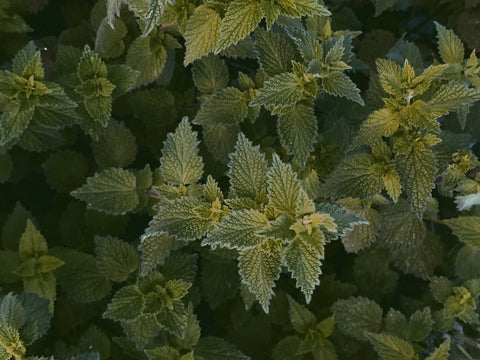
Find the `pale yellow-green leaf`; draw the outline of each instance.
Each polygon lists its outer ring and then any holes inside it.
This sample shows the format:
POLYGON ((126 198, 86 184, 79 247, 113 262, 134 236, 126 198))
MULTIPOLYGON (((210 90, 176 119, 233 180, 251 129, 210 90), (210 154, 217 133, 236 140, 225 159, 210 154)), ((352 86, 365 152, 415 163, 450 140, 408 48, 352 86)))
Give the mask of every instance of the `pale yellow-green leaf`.
POLYGON ((219 36, 219 31, 221 23, 221 19, 219 15, 215 10, 211 9, 205 5, 200 5, 195 11, 189 19, 186 26, 185 37, 185 41, 186 50, 184 62, 185 66, 197 59, 209 53, 214 50, 219 36))
POLYGON ((218 53, 230 46, 235 44, 240 40, 244 38, 252 32, 257 26, 260 21, 263 17, 263 12, 258 0, 234 0, 229 5, 221 24, 219 31, 219 37, 215 48, 215 52, 218 53))

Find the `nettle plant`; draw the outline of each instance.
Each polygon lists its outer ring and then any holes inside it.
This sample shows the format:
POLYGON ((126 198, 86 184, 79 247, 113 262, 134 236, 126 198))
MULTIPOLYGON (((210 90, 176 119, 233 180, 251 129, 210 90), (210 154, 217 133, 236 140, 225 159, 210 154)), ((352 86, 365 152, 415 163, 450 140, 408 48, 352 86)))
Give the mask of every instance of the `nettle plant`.
MULTIPOLYGON (((348 2, 307 0, 224 0, 220 1, 158 0, 109 0, 69 2, 64 8, 66 27, 58 37, 29 42, 28 12, 38 12, 46 3, 4 0, 0 4, 0 30, 6 45, 1 54, 6 62, 0 71, 0 220, 2 224, 0 260, 0 360, 43 359, 248 360, 323 360, 348 359, 421 360, 475 359, 480 357, 480 319, 477 307, 480 293, 480 169, 477 126, 480 107, 480 65, 475 50, 468 54, 456 33, 429 18, 436 45, 421 48, 401 37, 371 69, 353 50, 361 45, 362 31, 345 28, 360 22, 348 2)), ((360 1, 370 16, 409 8, 409 1, 360 1)), ((471 0, 465 6, 474 7, 479 3, 471 0)))

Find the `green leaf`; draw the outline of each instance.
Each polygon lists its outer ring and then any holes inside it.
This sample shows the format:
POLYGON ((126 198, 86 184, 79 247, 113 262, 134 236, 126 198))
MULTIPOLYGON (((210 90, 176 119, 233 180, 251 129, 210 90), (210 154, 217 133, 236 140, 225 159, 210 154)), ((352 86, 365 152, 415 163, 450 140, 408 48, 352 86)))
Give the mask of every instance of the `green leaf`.
POLYGON ((297 288, 300 288, 305 297, 307 304, 310 303, 311 297, 316 286, 320 283, 319 278, 321 272, 320 265, 321 265, 320 261, 323 257, 323 234, 319 231, 317 232, 313 232, 312 235, 297 236, 287 247, 284 254, 283 262, 292 274, 292 278, 296 279, 296 284, 297 288), (320 250, 317 244, 322 245, 320 250))
POLYGON ((281 113, 292 109, 297 102, 304 98, 305 94, 304 87, 304 79, 293 73, 282 73, 271 78, 264 83, 264 87, 260 89, 256 97, 250 102, 250 106, 263 106, 269 110, 274 114, 281 113))
POLYGON ((412 314, 409 320, 409 339, 412 341, 422 342, 430 333, 432 329, 433 321, 431 315, 430 308, 426 307, 423 311, 419 310, 412 314))
POLYGON ((174 133, 169 133, 162 149, 161 168, 162 177, 168 182, 175 185, 185 185, 194 183, 198 181, 202 175, 203 171, 203 163, 202 159, 198 154, 198 146, 197 133, 193 132, 187 118, 184 117, 174 133))
POLYGON ((380 356, 381 359, 388 360, 410 360, 414 358, 415 354, 413 347, 407 342, 397 337, 392 336, 384 334, 378 334, 368 333, 367 337, 372 344, 375 350, 380 356))
POLYGON ((436 31, 437 29, 438 44, 440 55, 443 61, 450 64, 458 63, 462 63, 464 58, 464 49, 463 45, 461 41, 455 33, 451 30, 446 28, 442 25, 435 21, 436 31))
POLYGON ((211 55, 202 58, 195 62, 192 69, 192 76, 195 86, 200 92, 208 94, 212 93, 227 86, 229 79, 228 69, 224 61, 217 56, 211 55))
POLYGON ((391 308, 390 309, 385 317, 385 330, 388 334, 396 336, 405 339, 407 339, 409 335, 409 330, 407 321, 406 317, 399 311, 391 308))
POLYGON ((158 314, 157 315, 157 320, 161 327, 165 329, 165 330, 183 340, 185 334, 187 317, 187 313, 183 303, 180 301, 173 301, 173 310, 165 309, 158 314))
MULTIPOLYGON (((379 225, 379 213, 368 204, 364 203, 359 199, 346 198, 339 201, 339 203, 354 214, 365 219, 368 223, 359 224, 350 231, 346 232, 345 236, 342 238, 342 242, 347 252, 357 252, 375 242, 378 233, 379 225)), ((335 220, 336 224, 337 220, 335 220)))
POLYGON ((434 178, 436 171, 435 160, 432 150, 423 147, 417 146, 412 148, 408 154, 402 155, 396 155, 395 160, 395 167, 400 176, 402 187, 410 202, 414 211, 418 214, 423 214, 426 206, 426 201, 431 195, 431 191, 434 186, 434 178))
POLYGON ((134 319, 142 313, 145 306, 145 300, 143 294, 141 293, 136 285, 127 285, 119 290, 112 299, 102 317, 118 321, 125 320, 134 319))
POLYGON ((480 278, 480 262, 477 261, 480 255, 480 249, 475 249, 469 246, 464 246, 458 253, 456 257, 455 266, 455 272, 458 277, 465 280, 480 278))
POLYGON ((159 269, 164 276, 168 279, 175 279, 182 280, 188 283, 193 283, 195 279, 198 269, 196 264, 197 258, 197 254, 176 253, 169 256, 164 263, 159 269))
POLYGON ((29 124, 33 117, 34 113, 34 107, 29 107, 21 109, 19 104, 9 102, 5 108, 3 113, 0 118, 0 146, 5 145, 10 141, 12 141, 17 138, 22 134, 29 124))
POLYGON ((81 187, 71 192, 72 196, 87 203, 90 208, 110 214, 116 215, 125 213, 134 209, 137 205, 139 200, 136 190, 136 178, 131 172, 118 168, 110 168, 94 175, 94 176, 87 179, 87 183, 81 187))
POLYGON ((381 136, 389 137, 395 133, 398 129, 400 124, 399 118, 392 113, 390 109, 386 108, 383 108, 372 113, 361 125, 358 135, 354 140, 354 144, 360 145, 361 144, 371 144, 383 137, 381 136))
POLYGON ((183 339, 179 339, 180 346, 185 349, 192 349, 197 344, 201 334, 200 324, 193 311, 192 303, 189 303, 187 310, 187 317, 186 324, 185 335, 183 339))
POLYGON ((220 161, 224 163, 228 162, 229 154, 234 150, 234 146, 240 132, 240 126, 237 124, 212 123, 214 124, 203 125, 202 134, 204 143, 215 160, 220 161))
POLYGON ((454 288, 453 282, 444 277, 434 277, 430 279, 430 289, 434 298, 440 303, 444 303, 453 293, 453 286, 454 288))
POLYGON ((15 74, 28 78, 32 75, 40 80, 43 79, 44 74, 41 61, 40 51, 38 51, 33 41, 30 41, 27 45, 20 50, 15 56, 12 62, 12 69, 15 74))
POLYGON ((215 10, 211 9, 205 5, 201 5, 196 8, 195 11, 189 19, 186 25, 186 30, 184 36, 185 40, 186 54, 185 52, 184 66, 185 66, 197 59, 198 59, 214 50, 219 38, 219 30, 221 26, 221 19, 219 15, 215 10))
POLYGON ((215 53, 218 53, 241 40, 251 33, 257 26, 260 21, 263 17, 263 13, 260 5, 257 0, 235 0, 229 3, 228 7, 219 29, 219 37, 216 44, 215 53))
POLYGON ((64 248, 54 248, 49 252, 65 262, 65 265, 59 268, 56 272, 57 279, 62 288, 68 295, 72 299, 80 303, 88 303, 96 301, 106 296, 111 290, 111 282, 103 276, 98 269, 96 259, 91 255, 64 248))
POLYGON ((339 329, 344 333, 359 340, 364 341, 368 340, 366 332, 378 332, 382 325, 382 316, 383 312, 380 306, 375 302, 366 298, 360 297, 351 297, 344 300, 338 300, 333 304, 332 308, 335 318, 335 322, 339 329))
POLYGON ((287 336, 281 340, 277 343, 273 350, 272 355, 273 360, 303 360, 304 356, 298 353, 298 348, 301 342, 300 338, 296 336, 287 336))
POLYGON ((26 353, 26 349, 20 337, 18 330, 6 324, 1 323, 0 326, 0 356, 3 356, 1 360, 9 360, 13 357, 17 359, 23 359, 26 353))
POLYGON ((0 323, 10 326, 14 328, 19 329, 24 325, 26 319, 25 319, 23 307, 18 299, 13 293, 9 293, 1 299, 0 308, 0 323))
POLYGON ((294 300, 291 296, 287 294, 287 297, 289 305, 289 314, 292 325, 296 331, 302 334, 307 333, 309 329, 313 328, 317 323, 317 321, 315 317, 305 306, 301 305, 294 300))
POLYGON ((223 360, 227 358, 230 360, 250 360, 250 358, 238 350, 232 345, 224 340, 220 338, 212 337, 202 337, 194 349, 195 358, 202 358, 206 360, 223 360))
POLYGON ((256 210, 251 209, 249 210, 244 210, 234 211, 227 216, 223 218, 202 242, 203 246, 208 245, 215 249, 218 247, 240 250, 245 250, 258 247, 265 239, 256 235, 256 232, 266 226, 268 223, 267 217, 262 213, 256 210))
POLYGON ((28 293, 34 293, 39 295, 39 296, 50 300, 50 311, 53 312, 54 307, 53 303, 56 297, 56 280, 54 274, 51 272, 44 273, 38 273, 33 276, 29 277, 23 277, 23 283, 24 291, 28 293))
POLYGON ((158 36, 153 33, 146 37, 139 37, 133 41, 127 52, 125 64, 135 70, 139 71, 139 75, 136 79, 136 86, 144 85, 153 82, 160 74, 164 67, 167 58, 167 54, 166 50, 158 36))
POLYGON ((396 204, 383 208, 381 214, 380 225, 381 241, 391 248, 396 247, 407 247, 411 244, 421 243, 425 237, 425 225, 411 209, 404 199, 396 204), (392 231, 392 229, 396 229, 396 231, 392 231))
POLYGON ((20 257, 22 261, 29 260, 27 259, 37 258, 43 255, 46 255, 48 250, 47 243, 44 238, 41 234, 35 227, 31 220, 27 218, 25 230, 20 239, 19 250, 20 257))
MULTIPOLYGON (((273 76, 291 71, 291 59, 295 58, 295 50, 285 38, 273 32, 264 30, 260 28, 255 32, 255 49, 258 55, 259 62, 262 68, 268 76, 273 76)), ((265 1, 267 4, 269 1, 265 1)))
POLYGON ((156 318, 153 314, 144 314, 132 320, 128 320, 121 322, 123 330, 129 339, 133 340, 137 346, 144 346, 150 342, 158 333, 161 328, 156 318))
POLYGON ((378 194, 383 189, 383 180, 381 175, 374 168, 375 163, 373 157, 368 154, 358 154, 348 156, 340 162, 332 173, 330 173, 325 182, 321 187, 321 194, 326 197, 337 198, 344 196, 358 197, 364 199, 378 194))
POLYGON ((325 91, 329 94, 336 96, 346 97, 346 98, 359 104, 363 106, 364 102, 360 95, 360 91, 356 85, 349 77, 342 72, 338 71, 331 71, 326 77, 322 78, 322 86, 325 91))
POLYGON ((288 16, 293 17, 301 17, 307 15, 313 15, 330 16, 331 12, 323 5, 319 4, 316 0, 293 0, 293 6, 286 7, 282 6, 282 13, 288 16))
POLYGON ((96 162, 101 170, 112 167, 126 167, 134 161, 137 150, 135 142, 135 138, 131 131, 122 123, 115 121, 110 121, 109 123, 98 140, 92 143, 92 147, 96 162))
POLYGON ((347 231, 351 230, 356 226, 362 224, 368 224, 367 220, 334 204, 326 203, 319 203, 315 204, 315 208, 317 213, 326 214, 333 218, 334 222, 336 226, 335 236, 344 236, 347 232, 347 231))
POLYGON ((144 276, 153 270, 167 258, 171 250, 175 249, 178 246, 173 236, 170 236, 165 232, 154 233, 156 232, 146 234, 141 237, 141 242, 138 246, 138 248, 141 252, 140 275, 144 276))
POLYGON ((23 338, 27 345, 28 345, 44 335, 50 327, 50 325, 53 314, 49 309, 49 300, 42 298, 35 294, 29 293, 23 293, 17 296, 23 308, 25 319, 28 319, 28 323, 34 328, 30 335, 27 335, 27 324, 21 329, 23 338))
POLYGON ((237 124, 243 121, 247 115, 248 111, 248 98, 239 89, 232 87, 228 87, 218 91, 203 103, 201 108, 197 113, 193 123, 199 125, 213 125, 218 123, 221 124, 232 125, 237 124))
POLYGON ((281 264, 280 247, 278 243, 273 240, 267 240, 260 246, 246 250, 241 250, 239 258, 239 271, 243 283, 247 285, 249 290, 253 293, 265 312, 268 313, 270 300, 274 293, 272 289, 275 285, 274 282, 279 278, 281 269, 281 264))
POLYGON ((469 106, 480 99, 480 92, 476 89, 467 87, 467 86, 455 84, 450 84, 441 87, 433 96, 428 103, 429 107, 429 111, 431 111, 432 115, 437 118, 447 114, 454 110, 458 110, 464 106, 469 106))
POLYGON ((103 61, 87 46, 85 46, 83 53, 77 66, 77 75, 79 79, 82 83, 89 80, 103 78, 107 78, 107 68, 103 61))
POLYGON ((305 166, 307 160, 313 150, 316 140, 318 127, 317 124, 317 119, 311 106, 299 104, 291 112, 279 116, 278 121, 277 129, 282 146, 287 149, 288 154, 293 155, 295 159, 299 162, 301 166, 305 166))
POLYGON ((470 216, 462 216, 462 217, 447 219, 443 221, 452 231, 455 236, 457 236, 460 241, 471 247, 475 249, 480 249, 480 217, 470 216))
POLYGON ((259 151, 259 146, 253 146, 246 136, 240 133, 235 147, 235 152, 230 155, 229 171, 228 175, 230 179, 230 190, 233 196, 238 197, 245 197, 257 201, 262 202, 266 200, 267 170, 267 163, 264 154, 259 151))
POLYGON ((137 71, 128 66, 119 64, 113 64, 108 66, 108 79, 115 87, 112 93, 112 97, 117 97, 125 94, 135 85, 135 81, 140 72, 137 71))
POLYGON ((204 235, 211 225, 211 219, 202 217, 194 210, 201 205, 200 201, 192 197, 183 197, 170 202, 159 208, 157 213, 149 225, 149 232, 166 232, 180 240, 187 241, 191 241, 204 235))
POLYGON ((107 18, 104 18, 101 23, 97 31, 95 42, 95 51, 101 58, 114 58, 122 55, 125 49, 125 45, 123 40, 128 31, 126 26, 119 18, 115 18, 110 24, 107 18))
POLYGON ((116 238, 108 236, 106 237, 95 237, 95 252, 97 256, 97 261, 98 267, 105 277, 113 281, 121 282, 126 280, 131 273, 138 269, 139 263, 139 258, 133 247, 129 244, 116 238))
POLYGON ((450 338, 447 338, 432 354, 425 359, 426 360, 448 360, 448 356, 450 348, 451 341, 450 338))
POLYGON ((268 190, 269 204, 276 210, 280 212, 289 212, 294 213, 296 208, 300 192, 300 183, 295 173, 289 164, 284 164, 280 159, 277 154, 274 154, 271 167, 267 175, 268 179, 268 190))
POLYGON ((148 360, 176 360, 180 358, 180 354, 178 350, 169 346, 160 346, 162 347, 158 347, 151 349, 146 349, 145 352, 148 358, 148 360))

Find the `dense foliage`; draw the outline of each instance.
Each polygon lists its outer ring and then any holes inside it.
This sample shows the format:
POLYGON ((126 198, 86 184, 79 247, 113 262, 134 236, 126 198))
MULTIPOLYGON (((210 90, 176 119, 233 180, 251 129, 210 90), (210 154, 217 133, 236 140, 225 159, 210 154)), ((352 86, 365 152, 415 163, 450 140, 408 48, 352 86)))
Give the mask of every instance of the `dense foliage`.
POLYGON ((338 360, 471 360, 480 358, 480 160, 480 61, 474 49, 480 47, 480 1, 474 0, 79 0, 0 0, 0 238, 0 360, 21 359, 120 360, 338 360))

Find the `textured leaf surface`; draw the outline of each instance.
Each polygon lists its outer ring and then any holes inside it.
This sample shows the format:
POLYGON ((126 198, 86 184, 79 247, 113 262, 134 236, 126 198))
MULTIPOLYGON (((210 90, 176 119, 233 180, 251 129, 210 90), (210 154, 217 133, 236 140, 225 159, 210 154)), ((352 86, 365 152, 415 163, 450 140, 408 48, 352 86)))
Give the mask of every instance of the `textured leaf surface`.
POLYGON ((301 305, 294 300, 290 295, 287 295, 289 306, 289 314, 292 325, 297 332, 304 334, 318 322, 315 317, 306 307, 301 305))
POLYGON ((137 206, 139 200, 136 190, 136 177, 129 171, 117 168, 111 168, 98 173, 93 177, 87 178, 87 183, 81 187, 73 191, 71 195, 78 199, 86 202, 90 208, 112 214, 122 214, 132 210, 137 206))
POLYGON ((202 159, 198 154, 198 146, 197 133, 193 132, 187 118, 184 118, 177 128, 175 132, 167 134, 167 139, 164 143, 164 147, 162 151, 163 155, 161 159, 161 174, 167 182, 177 185, 181 184, 185 185, 197 182, 203 174, 203 163, 202 159))
POLYGON ((296 286, 301 289, 302 293, 305 295, 306 302, 309 303, 315 287, 320 283, 319 276, 321 274, 320 261, 323 257, 316 247, 312 246, 305 238, 297 237, 289 244, 285 251, 284 258, 284 263, 292 274, 292 276, 296 281, 296 286))
POLYGON ((93 152, 97 163, 102 170, 110 167, 127 167, 135 158, 137 149, 134 136, 130 130, 123 124, 115 121, 110 121, 108 126, 98 140, 92 143, 93 152))
POLYGON ((193 123, 199 125, 212 125, 217 123, 229 125, 237 124, 244 120, 248 113, 247 99, 241 91, 233 87, 228 87, 217 92, 209 99, 202 103, 202 107, 197 113, 193 123))
POLYGON ((289 164, 284 164, 276 154, 273 157, 272 165, 268 173, 268 190, 269 202, 273 207, 276 210, 280 212, 294 212, 296 208, 298 199, 300 192, 300 184, 296 175, 289 164))
POLYGON ((463 45, 461 41, 455 33, 451 30, 446 28, 442 25, 436 22, 435 23, 437 31, 439 51, 443 61, 446 63, 451 63, 451 64, 463 62, 464 56, 464 49, 463 45))
POLYGON ((200 339, 194 350, 195 356, 199 356, 206 360, 223 360, 227 358, 233 360, 250 360, 250 358, 238 350, 231 344, 222 339, 214 337, 205 337, 200 339))
POLYGON ((351 297, 344 300, 339 300, 334 303, 332 310, 335 316, 335 323, 342 332, 355 338, 364 341, 368 339, 364 331, 375 332, 379 331, 382 323, 382 310, 378 304, 369 299, 361 297, 351 297))
POLYGON ((342 242, 347 252, 357 252, 375 242, 379 227, 379 215, 377 211, 369 206, 364 204, 360 200, 348 198, 342 200, 341 204, 356 215, 365 218, 368 222, 368 224, 359 224, 350 231, 348 231, 342 239, 342 242))
POLYGON ((303 167, 314 148, 314 144, 316 140, 317 132, 317 119, 311 106, 301 104, 296 106, 291 112, 279 116, 277 128, 282 146, 286 148, 288 153, 293 156, 303 167))
POLYGON ((181 240, 190 241, 200 237, 207 231, 211 223, 210 219, 201 217, 193 210, 201 204, 196 198, 184 197, 168 203, 160 208, 158 212, 150 223, 150 228, 155 232, 160 232, 165 231, 181 240))
POLYGON ((244 38, 254 30, 264 15, 261 8, 257 0, 234 0, 229 4, 219 30, 219 37, 216 45, 215 52, 218 53, 230 46, 235 44, 240 40, 244 38))
POLYGON ((231 193, 238 197, 246 197, 255 200, 265 200, 266 195, 267 173, 267 163, 264 155, 260 151, 258 146, 253 146, 251 142, 243 134, 239 134, 237 143, 235 146, 235 152, 230 155, 229 171, 228 175, 230 179, 231 193))
POLYGON ((249 290, 253 293, 265 312, 268 313, 270 300, 274 293, 272 289, 275 281, 280 276, 281 264, 280 250, 277 243, 273 241, 267 241, 263 246, 241 251, 239 259, 239 271, 243 282, 248 286, 249 290))
POLYGON ((141 238, 141 242, 138 247, 138 248, 142 253, 141 257, 140 272, 143 277, 154 269, 155 267, 163 262, 173 248, 177 247, 174 237, 165 232, 156 233, 146 234, 141 238))
POLYGON ((186 49, 184 64, 185 66, 193 61, 214 50, 219 36, 219 31, 221 24, 221 19, 218 13, 212 9, 209 8, 205 5, 197 7, 187 23, 184 37, 186 41, 185 43, 186 49))
POLYGON ((400 176, 402 186, 411 203, 412 207, 418 214, 422 214, 425 210, 427 198, 431 196, 431 191, 434 186, 434 177, 436 170, 435 163, 435 159, 432 151, 426 148, 414 147, 408 154, 396 156, 395 160, 396 168, 400 176))
POLYGON ((291 108, 304 97, 303 80, 299 78, 296 74, 290 73, 282 73, 271 78, 264 83, 264 87, 260 89, 258 95, 250 102, 250 106, 263 106, 274 113, 278 113, 287 109, 291 108))
POLYGON ((273 76, 290 71, 291 69, 291 59, 294 58, 295 50, 286 39, 275 33, 265 31, 259 28, 255 33, 255 49, 257 53, 260 64, 265 71, 269 76, 273 76))
POLYGON ((97 255, 97 262, 99 269, 108 279, 119 282, 125 281, 132 272, 138 269, 139 263, 139 259, 134 248, 129 244, 116 238, 108 236, 106 237, 97 237, 95 240, 95 251, 97 255))
POLYGON ((251 209, 253 210, 245 210, 235 211, 222 219, 217 225, 214 230, 209 233, 207 237, 202 243, 202 245, 209 245, 213 248, 220 247, 224 247, 230 249, 243 250, 257 247, 263 239, 255 234, 256 232, 266 226, 268 222, 267 217, 261 212, 251 209))
POLYGON ((407 342, 397 337, 392 336, 384 334, 373 334, 368 334, 368 338, 372 344, 375 350, 380 356, 381 359, 388 360, 412 360, 415 354, 413 347, 407 342))
POLYGON ((359 144, 371 144, 383 136, 390 137, 399 127, 399 120, 394 115, 388 108, 383 108, 372 113, 362 125, 357 136, 354 141, 354 143, 359 144))
POLYGON ((167 58, 167 54, 166 50, 162 44, 160 44, 158 39, 153 38, 153 33, 149 36, 145 37, 138 37, 129 47, 126 58, 126 65, 139 72, 139 74, 136 79, 136 85, 138 86, 152 82, 159 76, 164 67, 167 58))
POLYGON ((145 306, 145 300, 143 295, 135 285, 129 285, 120 289, 114 296, 108 305, 103 317, 118 321, 119 320, 123 320, 134 319, 142 313, 145 306))
POLYGON ((372 157, 367 154, 359 154, 347 157, 339 163, 335 169, 327 178, 325 182, 322 186, 322 192, 325 196, 335 198, 343 196, 347 196, 363 198, 368 198, 380 192, 383 187, 383 182, 382 178, 374 169, 374 162, 372 157))
POLYGON ((457 236, 459 240, 463 242, 467 245, 475 249, 480 249, 480 217, 470 216, 463 216, 461 217, 448 219, 443 221, 453 232, 453 234, 457 236))
POLYGON ((229 79, 228 69, 224 61, 217 56, 209 55, 211 56, 206 56, 194 63, 192 70, 192 75, 195 86, 201 93, 214 93, 215 91, 227 86, 229 79))
POLYGON ((425 359, 426 360, 448 360, 448 358, 450 347, 451 342, 450 338, 447 338, 432 354, 425 359))
POLYGON ((359 104, 363 106, 364 102, 360 95, 360 91, 356 85, 348 76, 343 73, 338 71, 331 72, 327 77, 322 79, 322 85, 325 91, 331 95, 344 97, 359 104))

